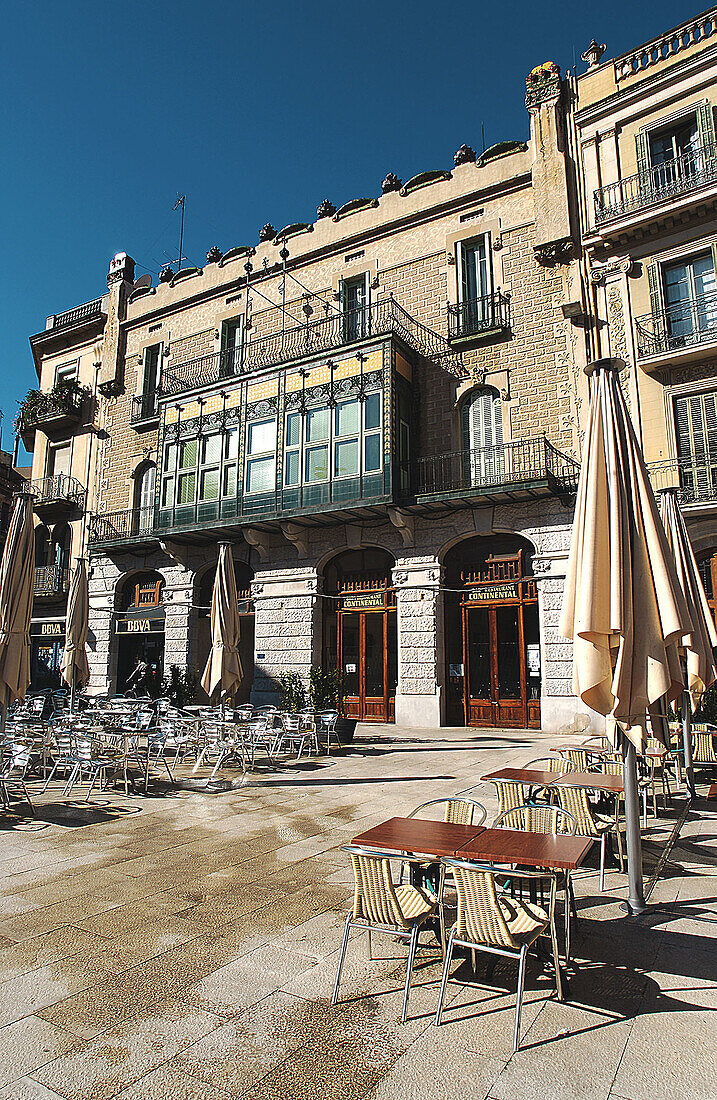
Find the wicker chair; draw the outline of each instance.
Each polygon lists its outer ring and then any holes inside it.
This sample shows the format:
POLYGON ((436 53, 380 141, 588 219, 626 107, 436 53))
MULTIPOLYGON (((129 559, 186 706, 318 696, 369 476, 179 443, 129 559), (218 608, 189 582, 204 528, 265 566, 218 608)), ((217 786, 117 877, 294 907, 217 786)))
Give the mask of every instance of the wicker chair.
POLYGON ((480 826, 484 822, 487 815, 486 809, 479 801, 466 796, 459 795, 447 798, 430 800, 421 804, 407 815, 411 819, 427 808, 440 806, 444 807, 443 819, 445 823, 480 826))
POLYGON ((518 958, 519 963, 513 1050, 518 1051, 526 958, 530 947, 546 929, 550 928, 553 950, 558 998, 562 997, 559 957, 553 919, 555 899, 555 881, 551 879, 549 912, 540 906, 508 896, 500 895, 496 887, 496 876, 503 883, 508 879, 544 879, 545 875, 538 872, 497 871, 486 865, 448 859, 443 861, 455 880, 458 897, 457 919, 450 932, 434 1023, 440 1026, 444 999, 454 947, 461 946, 503 956, 518 958))
POLYGON ((371 931, 377 931, 408 940, 409 948, 402 1014, 402 1023, 406 1018, 412 969, 421 926, 436 910, 437 902, 415 887, 406 884, 395 885, 392 878, 389 853, 350 846, 344 848, 351 856, 355 885, 353 906, 347 915, 339 963, 331 1003, 336 1005, 342 969, 351 929, 359 927, 368 931, 369 958, 371 955, 371 931))
POLYGON ((715 745, 715 737, 717 737, 717 731, 706 724, 692 723, 693 751, 693 763, 702 767, 717 767, 717 751, 715 745))
POLYGON ((586 789, 560 786, 555 788, 560 807, 572 815, 576 822, 575 834, 600 840, 600 890, 604 889, 606 838, 609 833, 614 833, 617 838, 621 873, 623 869, 623 856, 622 839, 619 827, 616 800, 616 810, 614 816, 607 818, 593 812, 590 807, 586 789))
POLYGON ((567 749, 562 749, 558 750, 559 756, 569 762, 572 770, 580 772, 585 772, 589 770, 588 755, 587 749, 582 748, 571 748, 567 749))

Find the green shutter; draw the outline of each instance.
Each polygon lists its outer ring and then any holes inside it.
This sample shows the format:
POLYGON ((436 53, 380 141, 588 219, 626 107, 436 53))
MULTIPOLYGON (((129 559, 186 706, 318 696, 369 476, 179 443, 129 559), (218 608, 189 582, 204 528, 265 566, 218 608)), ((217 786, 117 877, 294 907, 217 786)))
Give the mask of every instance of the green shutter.
POLYGON ((647 269, 652 315, 656 318, 660 316, 662 312, 662 296, 661 273, 659 264, 655 262, 647 264, 647 269))
POLYGON ((714 146, 715 142, 715 137, 714 116, 712 104, 708 102, 697 106, 697 123, 701 146, 705 148, 714 146))
POLYGON ((636 154, 638 173, 642 176, 646 175, 649 170, 649 151, 647 135, 643 130, 635 135, 636 147, 636 154))

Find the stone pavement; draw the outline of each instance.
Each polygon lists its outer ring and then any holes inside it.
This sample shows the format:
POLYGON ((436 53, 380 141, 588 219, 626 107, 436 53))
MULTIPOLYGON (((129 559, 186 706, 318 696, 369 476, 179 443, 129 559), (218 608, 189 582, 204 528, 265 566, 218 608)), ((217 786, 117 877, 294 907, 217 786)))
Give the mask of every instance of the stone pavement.
MULTIPOLYGON (((625 918, 620 909, 626 879, 612 870, 601 895, 593 868, 575 880, 581 917, 568 1002, 555 1001, 550 980, 535 961, 528 968, 521 1051, 511 1053, 516 967, 502 960, 489 978, 479 955, 476 985, 449 983, 443 1026, 432 1026, 441 961, 429 935, 419 956, 406 1025, 400 1024, 405 948, 388 937, 374 936, 375 961, 369 962, 361 936, 351 940, 339 1005, 328 1006, 351 886, 346 856, 338 849, 359 831, 389 816, 409 812, 418 802, 471 788, 494 811, 493 790, 478 777, 497 765, 529 761, 566 739, 536 732, 439 730, 422 734, 393 727, 362 727, 354 745, 330 760, 295 765, 210 791, 159 789, 148 797, 101 792, 88 804, 64 801, 56 787, 37 799, 36 823, 0 816, 0 1095, 5 1100, 166 1100, 253 1100, 459 1098, 503 1100, 713 1100, 717 1097, 715 804, 703 799, 694 805, 642 919, 625 918)), ((681 808, 676 802, 669 815, 651 823, 645 856, 651 867, 681 808)), ((457 977, 471 977, 464 962, 457 977)))

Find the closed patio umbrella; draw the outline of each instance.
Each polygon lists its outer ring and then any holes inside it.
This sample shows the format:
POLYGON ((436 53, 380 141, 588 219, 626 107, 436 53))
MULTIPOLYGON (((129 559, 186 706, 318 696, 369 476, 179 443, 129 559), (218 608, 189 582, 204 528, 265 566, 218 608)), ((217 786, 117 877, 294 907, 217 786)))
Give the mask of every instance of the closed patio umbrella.
POLYGON ((15 700, 23 698, 30 680, 30 624, 33 603, 34 551, 33 497, 28 494, 19 494, 16 498, 10 525, 0 565, 0 702, 1 712, 0 733, 4 734, 8 705, 15 700))
POLYGON ((61 665, 62 676, 71 688, 71 710, 73 709, 76 689, 87 684, 90 674, 86 648, 88 628, 89 596, 86 563, 84 558, 78 558, 73 572, 68 599, 68 609, 66 627, 66 640, 61 665))
POLYGON ((691 795, 695 797, 694 776, 692 762, 690 717, 705 690, 717 681, 717 671, 713 651, 717 645, 717 633, 697 565, 683 516, 678 504, 676 490, 670 489, 661 493, 661 513, 667 537, 675 560, 678 578, 692 623, 692 631, 681 639, 681 652, 686 666, 687 680, 682 698, 683 744, 687 782, 691 795))
POLYGON ((590 378, 590 411, 578 489, 560 629, 562 634, 573 639, 573 691, 592 709, 615 721, 607 723, 621 743, 624 761, 626 830, 629 880, 629 906, 632 912, 644 911, 636 754, 646 747, 648 710, 657 733, 660 706, 678 699, 684 686, 678 649, 682 637, 691 631, 692 625, 643 458, 615 371, 616 360, 600 359, 585 369, 590 378))
POLYGON ((219 554, 211 601, 211 631, 212 645, 202 678, 202 686, 210 698, 218 687, 221 697, 226 698, 234 694, 243 679, 243 672, 238 652, 239 630, 238 600, 234 567, 230 543, 219 544, 219 554))

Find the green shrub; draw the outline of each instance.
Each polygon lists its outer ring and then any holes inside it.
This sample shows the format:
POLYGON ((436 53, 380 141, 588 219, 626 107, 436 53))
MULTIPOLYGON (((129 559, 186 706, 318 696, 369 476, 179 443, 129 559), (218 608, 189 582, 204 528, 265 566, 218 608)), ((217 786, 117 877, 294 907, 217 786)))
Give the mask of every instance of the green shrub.
POLYGON ((337 669, 326 671, 319 667, 312 667, 309 676, 309 705, 315 711, 339 710, 341 691, 340 675, 337 669))
POLYGON ((307 705, 306 687, 302 678, 297 672, 287 672, 277 675, 278 697, 278 703, 279 709, 290 712, 296 712, 305 709, 307 705))
POLYGON ((179 709, 194 701, 198 682, 197 673, 192 669, 183 669, 173 663, 165 675, 162 682, 162 697, 169 699, 173 706, 179 709))

